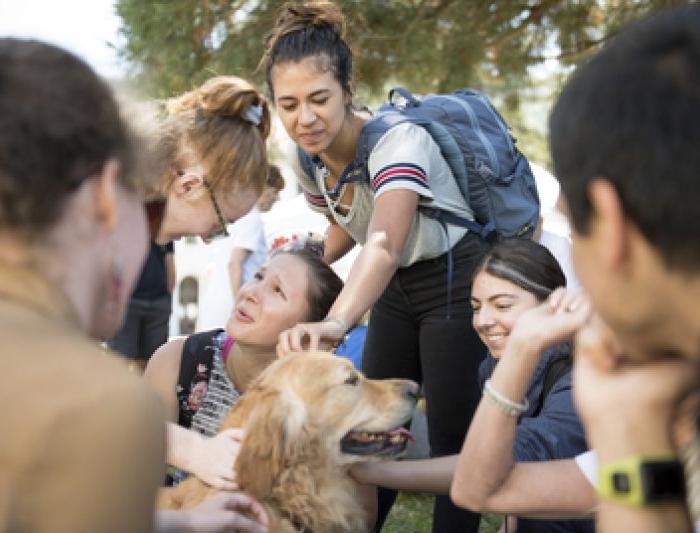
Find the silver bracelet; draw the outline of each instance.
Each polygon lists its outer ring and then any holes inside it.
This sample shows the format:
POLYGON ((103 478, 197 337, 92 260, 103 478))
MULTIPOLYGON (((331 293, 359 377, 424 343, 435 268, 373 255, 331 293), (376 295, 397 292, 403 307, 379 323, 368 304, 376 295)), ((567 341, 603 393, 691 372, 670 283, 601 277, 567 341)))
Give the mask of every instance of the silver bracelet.
POLYGON ((331 316, 327 316, 322 322, 333 322, 337 324, 342 330, 342 336, 346 335, 350 328, 340 319, 336 317, 331 316))
POLYGON ((484 387, 484 395, 490 398, 498 408, 510 416, 517 417, 528 410, 529 406, 529 402, 527 398, 524 399, 523 403, 518 403, 506 397, 494 389, 490 380, 486 380, 484 387))

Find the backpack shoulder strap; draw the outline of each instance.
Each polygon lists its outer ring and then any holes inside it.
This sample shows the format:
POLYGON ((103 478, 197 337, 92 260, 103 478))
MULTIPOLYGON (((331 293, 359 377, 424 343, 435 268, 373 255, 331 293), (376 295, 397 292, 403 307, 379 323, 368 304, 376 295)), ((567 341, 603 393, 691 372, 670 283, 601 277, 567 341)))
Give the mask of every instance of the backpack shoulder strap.
POLYGON ((386 132, 399 124, 413 121, 408 117, 404 116, 400 113, 391 111, 387 112, 380 111, 378 114, 370 118, 361 129, 356 148, 356 153, 355 158, 343 171, 340 178, 339 183, 364 182, 369 183, 371 178, 368 165, 369 158, 377 143, 386 132))
POLYGON ((306 177, 310 179, 315 180, 314 164, 312 156, 302 149, 301 147, 297 146, 297 155, 300 166, 306 177))
POLYGON ((545 374, 543 386, 538 407, 533 416, 537 416, 541 411, 547 398, 554 386, 565 374, 571 370, 573 363, 571 355, 558 359, 548 366, 545 374))

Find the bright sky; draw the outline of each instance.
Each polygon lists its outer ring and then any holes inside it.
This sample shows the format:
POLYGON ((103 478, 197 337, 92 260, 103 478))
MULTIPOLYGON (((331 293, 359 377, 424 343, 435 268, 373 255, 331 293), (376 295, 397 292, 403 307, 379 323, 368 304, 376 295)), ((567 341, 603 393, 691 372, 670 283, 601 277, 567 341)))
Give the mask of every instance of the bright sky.
POLYGON ((111 78, 120 77, 123 71, 119 64, 114 49, 110 48, 109 43, 115 45, 118 41, 119 18, 115 14, 112 0, 0 0, 0 36, 10 36, 39 39, 63 47, 82 57, 101 75, 111 78))

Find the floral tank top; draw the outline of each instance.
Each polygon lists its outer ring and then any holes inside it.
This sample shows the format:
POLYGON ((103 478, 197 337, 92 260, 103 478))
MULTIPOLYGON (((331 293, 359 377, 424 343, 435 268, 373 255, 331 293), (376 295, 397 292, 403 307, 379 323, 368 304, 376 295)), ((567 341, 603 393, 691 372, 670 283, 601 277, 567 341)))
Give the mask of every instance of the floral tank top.
POLYGON ((190 335, 184 343, 177 387, 177 395, 179 407, 178 424, 184 427, 192 429, 206 436, 210 437, 216 434, 225 416, 241 395, 231 381, 226 370, 226 359, 233 341, 222 329, 214 330, 190 335))

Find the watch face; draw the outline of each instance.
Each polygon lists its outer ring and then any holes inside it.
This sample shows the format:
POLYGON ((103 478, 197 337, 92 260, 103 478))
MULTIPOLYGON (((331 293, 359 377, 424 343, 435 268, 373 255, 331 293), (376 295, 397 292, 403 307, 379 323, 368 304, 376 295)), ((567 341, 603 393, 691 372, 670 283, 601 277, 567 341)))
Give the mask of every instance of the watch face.
POLYGON ((646 501, 651 502, 682 498, 685 493, 685 482, 683 470, 681 464, 675 461, 662 461, 658 462, 646 462, 641 465, 642 485, 646 501))
POLYGON ((613 486, 616 492, 619 493, 627 494, 631 492, 631 485, 629 477, 626 473, 618 472, 613 474, 612 479, 613 486))

